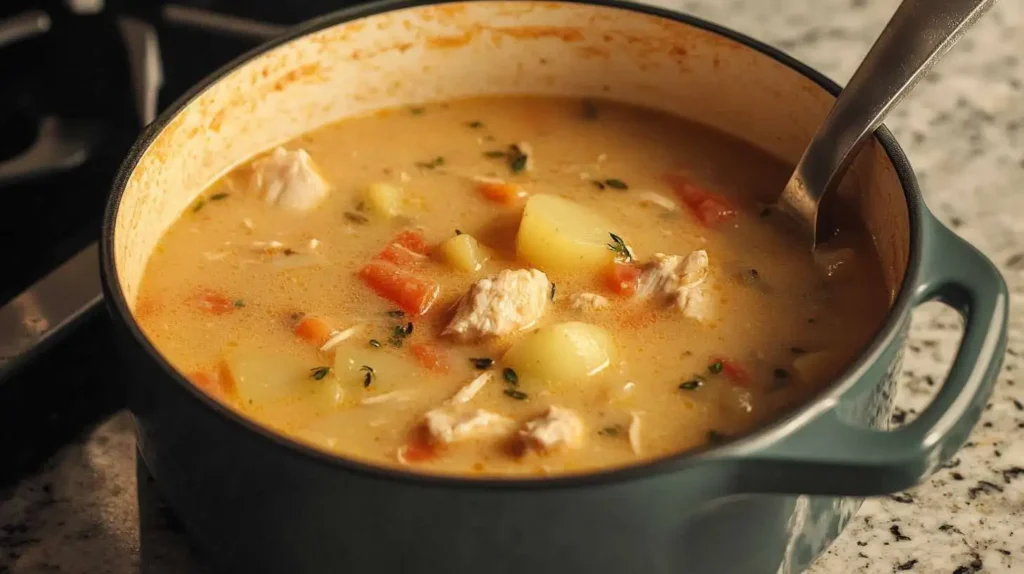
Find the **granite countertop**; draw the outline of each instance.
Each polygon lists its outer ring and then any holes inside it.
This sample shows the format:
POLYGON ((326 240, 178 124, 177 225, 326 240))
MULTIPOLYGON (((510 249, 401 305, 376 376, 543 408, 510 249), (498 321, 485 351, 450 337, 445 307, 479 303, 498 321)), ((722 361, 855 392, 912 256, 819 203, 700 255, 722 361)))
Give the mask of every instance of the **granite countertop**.
MULTIPOLYGON (((1024 534, 1014 535, 1024 523, 1024 404, 1024 310, 1024 63, 1024 4, 1006 0, 993 8, 887 121, 918 172, 927 202, 938 217, 992 258, 1003 271, 1011 289, 1010 347, 996 391, 969 443, 948 466, 911 491, 866 502, 852 524, 810 570, 811 574, 905 572, 964 574, 976 572, 1024 572, 1024 534)), ((37 474, 0 493, 0 573, 197 572, 192 555, 172 517, 163 510, 143 469, 137 468, 130 419, 122 412, 63 449, 37 474)), ((659 4, 683 9, 749 34, 785 50, 842 83, 847 80, 899 1, 895 0, 655 0, 659 4)), ((958 334, 955 314, 937 305, 925 305, 915 313, 894 419, 911 418, 931 398, 955 349, 958 334)))

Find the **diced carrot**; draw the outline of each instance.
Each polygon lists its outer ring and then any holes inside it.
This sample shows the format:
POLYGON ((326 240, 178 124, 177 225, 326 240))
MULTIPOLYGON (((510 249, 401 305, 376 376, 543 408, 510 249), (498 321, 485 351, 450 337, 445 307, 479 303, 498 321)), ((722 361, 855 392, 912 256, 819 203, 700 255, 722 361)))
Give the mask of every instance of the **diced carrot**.
POLYGON ((423 462, 435 458, 438 454, 438 446, 430 441, 425 429, 421 425, 413 431, 403 448, 403 456, 406 462, 414 463, 423 462))
POLYGON ((501 180, 495 179, 476 178, 474 180, 477 190, 488 200, 504 205, 513 205, 517 203, 527 195, 524 189, 520 186, 515 184, 507 183, 501 180))
POLYGON ((412 315, 421 315, 428 311, 436 299, 440 291, 439 285, 434 281, 422 278, 404 270, 390 261, 377 261, 371 262, 358 271, 358 275, 376 294, 396 304, 400 309, 412 315))
POLYGON ((418 343, 410 346, 411 351, 421 366, 433 372, 442 373, 447 373, 449 369, 449 365, 447 358, 439 348, 428 344, 418 343))
POLYGON ((322 318, 311 315, 305 315, 296 323, 293 329, 294 334, 304 341, 313 345, 319 346, 328 340, 334 331, 329 322, 322 318))
POLYGON ((641 269, 632 263, 625 263, 615 262, 606 269, 605 278, 606 286, 614 293, 627 296, 636 292, 638 280, 641 274, 641 269))
POLYGON ((421 231, 417 230, 405 230, 398 234, 392 242, 420 255, 429 255, 429 247, 421 231))
POLYGON ((734 383, 743 386, 747 386, 750 382, 750 375, 745 369, 735 362, 720 358, 713 358, 710 364, 721 363, 722 367, 721 372, 734 383))
POLYGON ((229 377, 226 381, 217 371, 194 371, 185 376, 192 384, 218 400, 225 401, 228 397, 233 386, 232 382, 229 377))
POLYGON ((701 223, 708 226, 733 218, 737 213, 736 209, 727 199, 696 186, 691 183, 683 176, 676 174, 670 174, 667 178, 675 193, 701 223))
POLYGON ((429 248, 421 232, 417 230, 407 230, 400 233, 378 254, 376 258, 394 263, 401 266, 410 265, 426 257, 429 252, 429 248))
POLYGON ((205 290, 195 297, 196 306, 201 310, 207 313, 215 315, 220 315, 231 312, 236 309, 236 305, 232 300, 220 293, 212 290, 205 290))

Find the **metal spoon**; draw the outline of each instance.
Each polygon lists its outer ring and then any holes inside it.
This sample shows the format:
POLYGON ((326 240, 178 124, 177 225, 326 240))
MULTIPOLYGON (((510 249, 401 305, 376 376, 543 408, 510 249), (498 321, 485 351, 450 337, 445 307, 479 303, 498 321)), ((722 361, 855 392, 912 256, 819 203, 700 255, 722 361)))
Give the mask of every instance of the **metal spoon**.
POLYGON ((811 140, 776 204, 777 208, 794 216, 812 234, 812 245, 817 243, 817 222, 819 205, 824 194, 837 186, 859 147, 876 129, 894 106, 907 94, 933 65, 992 4, 994 0, 904 0, 846 86, 811 140))

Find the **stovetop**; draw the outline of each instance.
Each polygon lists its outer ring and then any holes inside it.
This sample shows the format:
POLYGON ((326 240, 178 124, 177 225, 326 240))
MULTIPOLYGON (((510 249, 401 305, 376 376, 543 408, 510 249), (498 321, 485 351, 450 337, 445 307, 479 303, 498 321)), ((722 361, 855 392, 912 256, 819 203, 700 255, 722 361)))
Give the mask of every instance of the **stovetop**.
POLYGON ((205 75, 293 24, 346 5, 345 1, 313 0, 213 0, 151 1, 58 0, 40 1, 7 0, 0 5, 0 197, 0 248, 4 270, 0 277, 0 427, 0 450, 6 457, 0 468, 0 484, 10 481, 47 458, 59 446, 93 422, 123 406, 119 364, 113 348, 112 327, 100 303, 95 248, 104 207, 116 170, 144 125, 205 75))

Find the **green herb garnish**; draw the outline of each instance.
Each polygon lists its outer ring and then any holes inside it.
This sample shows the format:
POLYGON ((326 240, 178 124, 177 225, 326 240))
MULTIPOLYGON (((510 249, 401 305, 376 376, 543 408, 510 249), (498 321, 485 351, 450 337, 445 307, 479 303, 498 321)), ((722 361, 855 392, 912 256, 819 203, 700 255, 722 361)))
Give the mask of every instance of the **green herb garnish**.
POLYGON ((368 388, 375 378, 376 374, 373 368, 366 365, 360 366, 360 371, 365 373, 364 375, 363 384, 364 388, 368 388))
POLYGON ((428 162, 417 162, 415 165, 422 168, 429 169, 434 169, 441 166, 445 165, 445 158, 441 156, 438 156, 428 162))
POLYGON ((591 180, 591 184, 599 190, 604 190, 606 189, 606 185, 600 181, 596 180, 591 180))
POLYGON ((506 367, 503 371, 502 375, 504 379, 509 385, 514 386, 518 386, 519 382, 518 377, 515 371, 511 368, 506 367))
POLYGON ((219 201, 229 197, 229 193, 224 192, 220 192, 210 196, 209 199, 215 201, 219 201))
POLYGON ((682 390, 695 390, 703 385, 703 380, 699 377, 695 377, 695 378, 684 382, 680 384, 678 388, 682 390))
POLYGON ((199 198, 195 203, 192 209, 192 212, 195 213, 199 211, 206 205, 206 200, 203 198, 199 198))
POLYGON ((513 388, 507 388, 502 392, 507 396, 516 400, 526 400, 529 396, 523 392, 513 388))
POLYGON ((470 358, 469 360, 473 365, 477 369, 481 370, 485 370, 491 367, 494 363, 493 359, 485 357, 479 358, 470 358))
POLYGON ((712 363, 708 366, 708 370, 713 374, 718 374, 723 370, 724 366, 723 361, 719 360, 712 363))
POLYGON ((613 243, 607 244, 607 247, 621 257, 627 262, 631 262, 633 259, 633 255, 624 240, 620 237, 613 233, 608 233, 612 239, 613 243))
POLYGON ((369 341, 369 345, 375 348, 381 348, 382 344, 381 346, 381 342, 375 339, 370 339, 369 341))
POLYGON ((401 310, 391 310, 387 311, 387 315, 390 317, 395 318, 404 318, 405 316, 405 312, 401 310))
POLYGON ((611 188, 619 190, 628 190, 628 185, 621 180, 612 178, 604 180, 604 184, 611 188))
POLYGON ((243 299, 237 299, 233 302, 233 306, 236 308, 242 308, 246 305, 243 299))
POLYGON ((527 154, 523 152, 519 145, 513 144, 509 146, 509 150, 507 156, 509 168, 513 174, 517 174, 523 171, 527 166, 529 158, 527 154))
POLYGON ((607 437, 617 437, 621 435, 624 431, 623 425, 615 424, 604 427, 598 431, 599 435, 607 437))
POLYGON ((588 99, 584 99, 582 103, 582 111, 584 119, 592 120, 598 118, 598 110, 596 105, 592 100, 588 99))
POLYGON ((321 367, 315 367, 310 370, 311 378, 315 380, 321 380, 325 378, 331 371, 331 367, 323 366, 321 367))
POLYGON ((507 157, 508 153, 502 150, 492 150, 490 151, 486 151, 482 154, 486 157, 494 159, 503 158, 507 157))
POLYGON ((393 327, 389 342, 394 347, 398 348, 402 347, 404 339, 410 336, 413 332, 413 324, 409 321, 405 326, 397 325, 393 327))
POLYGON ((476 120, 474 121, 468 122, 466 125, 471 128, 475 129, 482 128, 484 125, 482 121, 476 120))
POLYGON ((346 211, 343 215, 346 219, 352 222, 360 224, 365 224, 369 222, 369 220, 366 216, 356 212, 346 211))

